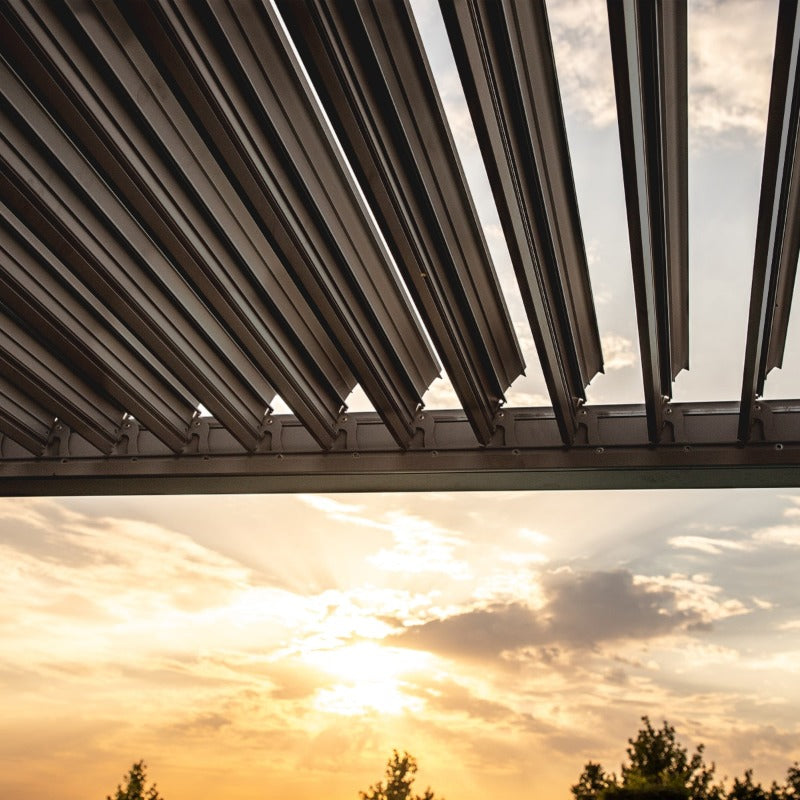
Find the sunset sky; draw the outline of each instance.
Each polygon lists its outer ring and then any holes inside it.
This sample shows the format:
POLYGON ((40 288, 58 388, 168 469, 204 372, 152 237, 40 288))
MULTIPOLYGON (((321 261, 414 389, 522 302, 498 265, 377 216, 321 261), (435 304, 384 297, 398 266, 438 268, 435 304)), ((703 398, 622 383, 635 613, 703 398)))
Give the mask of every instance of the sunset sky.
MULTIPOLYGON (((781 779, 800 751, 800 492, 759 490, 712 491, 413 494, 31 499, 0 499, 0 799, 103 800, 134 761, 144 757, 166 800, 352 799, 380 777, 393 747, 413 753, 421 763, 418 782, 451 800, 560 800, 590 758, 616 771, 642 714, 673 723, 685 745, 704 743, 722 778, 754 767, 756 780, 781 779)), ((776 12, 768 0, 692 1, 689 13, 691 369, 675 382, 676 400, 739 399, 776 12)), ((594 0, 561 0, 548 5, 606 366, 588 389, 591 403, 641 402, 642 395, 605 4, 594 0)), ((546 394, 436 2, 412 3, 529 365, 507 395, 510 405, 542 405, 546 394)), ((800 397, 800 314, 794 313, 783 370, 769 375, 767 397, 800 397)), ((453 408, 458 404, 443 378, 426 395, 430 407, 453 408)), ((358 391, 350 407, 368 407, 358 391)))

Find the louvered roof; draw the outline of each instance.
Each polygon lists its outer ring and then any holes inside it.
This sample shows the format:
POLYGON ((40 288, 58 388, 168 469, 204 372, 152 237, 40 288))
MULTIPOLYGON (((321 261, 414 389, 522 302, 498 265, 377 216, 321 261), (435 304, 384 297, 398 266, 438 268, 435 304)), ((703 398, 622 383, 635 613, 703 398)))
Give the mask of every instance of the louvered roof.
POLYGON ((504 394, 526 366, 413 16, 406 0, 161 0, 120 2, 9 0, 0 9, 0 489, 6 494, 759 485, 799 485, 800 401, 760 401, 768 370, 781 364, 800 245, 800 158, 798 154, 800 11, 793 0, 780 4, 763 171, 741 403, 672 404, 673 378, 688 365, 687 20, 685 3, 609 0, 608 12, 645 403, 631 406, 586 406, 585 387, 604 367, 545 4, 500 0, 439 0, 550 399, 546 408, 505 407, 504 394), (462 406, 451 411, 425 411, 422 396, 443 367, 462 406), (348 413, 345 399, 360 385, 376 412, 348 413), (293 414, 272 414, 276 394, 293 414))

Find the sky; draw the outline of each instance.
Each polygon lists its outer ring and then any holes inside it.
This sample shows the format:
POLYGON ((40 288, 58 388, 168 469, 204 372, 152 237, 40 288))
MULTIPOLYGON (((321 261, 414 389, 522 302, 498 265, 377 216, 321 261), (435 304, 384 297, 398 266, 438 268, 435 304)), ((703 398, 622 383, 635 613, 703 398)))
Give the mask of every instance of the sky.
MULTIPOLYGON (((143 758, 166 800, 352 799, 378 779, 393 748, 410 751, 420 761, 419 788, 429 785, 449 800, 566 798, 587 759, 617 770, 642 715, 670 721, 687 747, 705 743, 707 757, 730 779, 752 766, 759 781, 777 780, 800 754, 800 493, 768 490, 668 491, 0 499, 0 797, 18 800, 104 798, 136 759, 143 758)), ((692 0, 689 12, 691 369, 675 382, 677 400, 739 399, 776 9, 773 2, 692 0)), ((642 394, 605 6, 593 0, 559 0, 548 7, 607 371, 589 386, 590 403, 641 402, 642 394)), ((545 392, 466 107, 435 2, 412 3, 529 367, 507 394, 510 405, 543 404, 545 392)), ((785 368, 769 375, 767 397, 799 397, 800 330, 791 322, 785 368)), ((430 408, 458 405, 445 378, 425 396, 430 408)), ((357 392, 350 407, 366 407, 357 392)))

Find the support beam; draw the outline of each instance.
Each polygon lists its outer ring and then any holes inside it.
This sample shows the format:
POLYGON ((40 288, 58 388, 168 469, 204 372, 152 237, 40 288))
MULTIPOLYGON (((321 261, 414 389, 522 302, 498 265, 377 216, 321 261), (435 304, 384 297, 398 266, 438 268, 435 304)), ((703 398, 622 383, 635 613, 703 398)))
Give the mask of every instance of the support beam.
MULTIPOLYGON (((251 361, 306 423, 324 448, 332 444, 338 412, 355 383, 310 306, 282 267, 276 254, 165 80, 161 78, 144 45, 139 43, 118 8, 105 2, 95 7, 84 3, 72 16, 65 5, 50 10, 40 7, 29 13, 19 10, 20 23, 37 32, 37 41, 58 37, 76 83, 72 90, 91 107, 72 126, 80 131, 80 120, 91 120, 94 135, 111 139, 113 154, 101 161, 107 180, 116 187, 216 316, 235 334, 251 361), (93 86, 97 102, 86 101, 89 86, 93 86), (43 25, 37 29, 37 12, 43 25), (277 265, 277 277, 270 266, 277 265)), ((91 135, 79 139, 89 153, 95 150, 91 135)), ((38 84, 40 94, 52 94, 51 88, 38 84)), ((272 391, 261 403, 263 410, 276 392, 272 391)))
POLYGON ((504 392, 524 366, 479 221, 410 8, 404 0, 389 3, 354 0, 332 3, 321 0, 279 0, 278 6, 402 274, 416 302, 450 380, 480 442, 489 441, 504 392))
POLYGON ((577 429, 576 408, 585 398, 585 387, 602 367, 602 356, 549 29, 544 1, 519 3, 512 0, 440 0, 440 5, 479 142, 563 442, 571 445, 577 429))
POLYGON ((68 368, 73 366, 95 386, 102 386, 109 396, 151 430, 174 451, 180 451, 186 443, 189 425, 195 413, 196 403, 179 389, 150 354, 96 298, 83 292, 83 303, 76 298, 75 291, 81 293, 83 288, 57 257, 40 243, 4 203, 0 202, 0 300, 15 311, 47 346, 60 354, 68 368))
POLYGON ((173 372, 177 379, 250 449, 256 448, 262 418, 274 391, 239 349, 230 334, 200 300, 185 279, 131 215, 129 210, 49 115, 45 113, 4 60, 0 59, 0 193, 8 207, 51 252, 56 253, 84 287, 83 291, 97 297, 173 372))
POLYGON ((124 409, 99 392, 80 375, 64 365, 50 349, 37 340, 24 328, 11 309, 0 302, 0 376, 34 400, 33 414, 38 406, 62 420, 102 453, 109 454, 113 449, 124 414, 124 409))
POLYGON ((688 365, 688 174, 687 91, 687 12, 685 0, 607 0, 633 275, 649 434, 651 442, 658 442, 662 434, 665 402, 672 396, 672 379, 688 365))
MULTIPOLYGON (((326 327, 357 380, 401 446, 406 446, 413 432, 412 420, 423 394, 439 371, 435 360, 379 236, 275 12, 270 3, 245 2, 234 9, 220 2, 197 3, 162 6, 160 23, 177 46, 177 55, 191 73, 191 81, 181 88, 198 118, 228 127, 232 117, 251 140, 258 154, 249 180, 257 183, 248 190, 258 202, 253 208, 263 226, 273 231, 288 269, 326 327)), ((238 155, 221 154, 234 168, 238 155)))
POLYGON ((319 492, 376 491, 710 488, 735 486, 800 487, 800 404, 764 404, 757 439, 746 449, 736 442, 738 402, 715 404, 676 404, 669 407, 668 441, 655 448, 649 443, 645 410, 642 406, 582 407, 576 446, 564 448, 551 409, 505 409, 494 440, 488 447, 475 447, 471 426, 463 412, 419 412, 417 436, 409 450, 400 450, 376 413, 349 414, 340 421, 343 435, 333 450, 323 453, 294 417, 271 417, 271 431, 256 454, 245 454, 225 429, 210 420, 200 420, 192 451, 176 457, 145 430, 129 434, 128 450, 103 459, 94 458, 77 436, 66 433, 57 458, 0 458, 0 494, 13 495, 304 492, 311 486, 319 492))
POLYGON ((755 401, 763 392, 766 376, 771 369, 782 365, 790 309, 800 251, 800 6, 795 0, 782 0, 779 8, 757 229, 742 391, 739 437, 744 443, 750 439, 755 401))
POLYGON ((0 432, 22 446, 35 457, 41 455, 47 443, 54 416, 19 389, 17 385, 0 375, 0 432))

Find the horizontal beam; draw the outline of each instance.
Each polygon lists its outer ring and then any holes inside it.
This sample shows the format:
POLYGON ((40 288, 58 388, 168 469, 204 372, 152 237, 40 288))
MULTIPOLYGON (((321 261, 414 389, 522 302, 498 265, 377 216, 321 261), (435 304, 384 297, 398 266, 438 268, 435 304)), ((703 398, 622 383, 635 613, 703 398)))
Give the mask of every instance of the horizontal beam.
POLYGON ((743 380, 739 436, 742 441, 749 439, 754 404, 763 391, 767 374, 771 369, 782 365, 791 304, 800 251, 800 101, 800 5, 794 0, 783 0, 779 7, 757 229, 743 380))
POLYGON ((216 421, 204 417, 193 424, 195 433, 185 454, 174 456, 153 436, 129 421, 127 430, 111 457, 97 459, 79 436, 66 430, 55 434, 45 457, 32 458, 0 441, 0 495, 300 492, 313 491, 419 491, 444 490, 688 488, 742 486, 800 487, 800 403, 762 403, 757 410, 759 421, 753 441, 745 447, 736 441, 738 403, 676 404, 668 408, 665 441, 657 447, 648 442, 646 411, 642 405, 580 408, 577 444, 569 449, 562 445, 556 421, 550 409, 506 409, 498 416, 495 437, 487 447, 479 447, 464 412, 421 412, 416 419, 417 430, 409 450, 400 450, 375 413, 348 414, 340 419, 340 434, 332 451, 321 451, 294 416, 268 417, 259 452, 247 454, 216 421))
POLYGON ((490 440, 494 415, 500 406, 504 392, 524 368, 521 355, 439 95, 411 11, 406 2, 327 2, 323 0, 279 0, 278 6, 324 106, 430 334, 448 376, 480 442, 490 440))
POLYGON ((585 397, 585 387, 602 367, 602 355, 548 22, 544 2, 516 2, 512 0, 443 0, 439 1, 495 199, 562 439, 571 444, 577 428, 576 407, 585 397))
POLYGON ((658 442, 664 423, 664 402, 672 396, 672 379, 688 365, 688 121, 687 92, 687 9, 685 0, 607 0, 608 14, 637 318, 650 441, 658 442))

